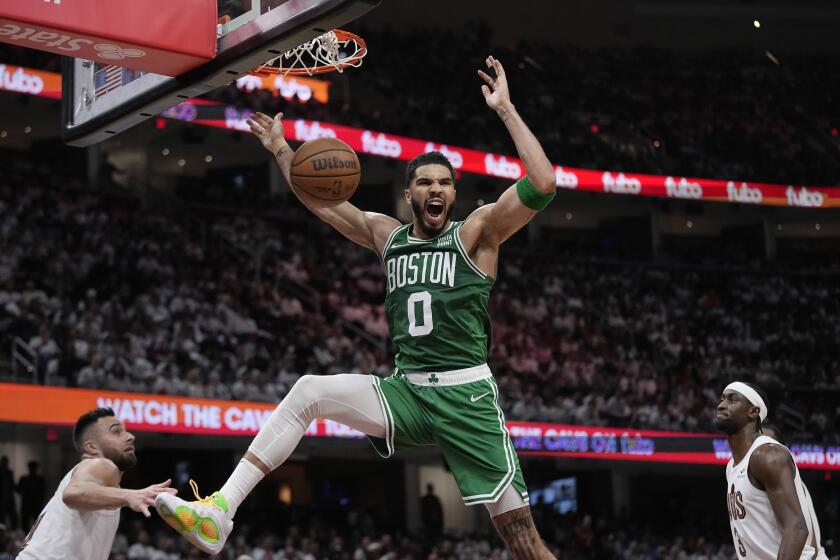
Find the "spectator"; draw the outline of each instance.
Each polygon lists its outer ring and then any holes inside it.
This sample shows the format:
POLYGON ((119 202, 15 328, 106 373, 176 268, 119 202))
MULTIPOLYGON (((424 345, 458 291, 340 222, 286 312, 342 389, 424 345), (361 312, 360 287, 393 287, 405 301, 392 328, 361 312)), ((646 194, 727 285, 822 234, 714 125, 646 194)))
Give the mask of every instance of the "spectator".
POLYGON ((0 458, 0 523, 11 529, 18 529, 18 519, 14 497, 15 487, 14 476, 13 472, 9 467, 9 458, 5 455, 0 458))
MULTIPOLYGON (((301 374, 392 373, 381 297, 382 279, 375 256, 351 247, 338 251, 330 235, 311 221, 298 221, 298 207, 280 208, 284 218, 209 213, 204 216, 216 240, 200 250, 175 224, 152 212, 133 212, 131 199, 60 189, 7 188, 0 184, 0 232, 14 226, 15 236, 0 237, 0 258, 9 262, 7 279, 0 283, 0 321, 12 328, 0 331, 0 349, 11 347, 11 336, 30 331, 52 382, 95 388, 226 399, 279 402, 301 374), (264 247, 257 263, 240 247, 264 247), (283 264, 297 262, 294 276, 283 264), (48 275, 42 266, 61 268, 48 275)), ((840 427, 829 412, 839 407, 838 355, 832 342, 840 333, 840 287, 828 262, 824 274, 790 274, 780 266, 754 270, 726 263, 608 261, 574 253, 522 255, 514 248, 499 271, 491 307, 495 329, 489 362, 502 388, 502 407, 511 419, 665 430, 709 431, 715 392, 731 378, 754 379, 793 410, 785 427, 796 439, 829 443, 840 440, 840 427), (805 388, 819 388, 816 407, 805 388)), ((7 161, 8 181, 19 180, 22 161, 7 161)))
POLYGON ((427 486, 427 493, 421 498, 421 517, 423 526, 430 538, 436 538, 441 535, 444 527, 443 510, 440 500, 435 494, 433 484, 429 483, 427 486))
POLYGON ((45 500, 45 483, 44 479, 38 472, 40 464, 36 461, 29 461, 28 466, 29 474, 21 477, 17 486, 17 490, 21 498, 21 514, 20 519, 22 529, 28 532, 37 517, 40 513, 44 506, 45 500))

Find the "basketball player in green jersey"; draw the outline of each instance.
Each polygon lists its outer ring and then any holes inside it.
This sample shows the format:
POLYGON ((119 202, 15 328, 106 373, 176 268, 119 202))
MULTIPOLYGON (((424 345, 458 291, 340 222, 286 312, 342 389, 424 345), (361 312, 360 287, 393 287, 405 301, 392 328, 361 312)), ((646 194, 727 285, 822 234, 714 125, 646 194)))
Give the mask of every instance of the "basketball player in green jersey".
MULTIPOLYGON (((498 389, 486 361, 491 332, 488 304, 501 244, 526 224, 555 196, 555 173, 538 142, 511 104, 504 68, 491 56, 485 61, 496 77, 477 71, 486 84, 481 87, 487 105, 497 113, 513 139, 527 175, 504 192, 496 203, 482 206, 460 223, 449 219, 456 198, 453 165, 440 152, 423 153, 407 165, 405 199, 413 211, 413 222, 405 225, 386 215, 361 211, 347 201, 326 209, 302 192, 294 193, 313 213, 353 241, 376 252, 381 257, 386 278, 385 306, 390 333, 397 348, 395 374, 386 379, 365 375, 303 376, 269 418, 224 486, 209 497, 190 502, 162 493, 156 505, 163 519, 201 549, 212 554, 219 552, 232 529, 236 508, 263 477, 281 465, 294 450, 312 420, 323 417, 348 425, 368 435, 377 451, 386 458, 401 449, 422 445, 439 445, 467 504, 484 504, 515 560, 555 558, 542 542, 533 523, 520 466, 498 402, 498 389)), ((250 121, 251 131, 273 155, 288 181, 293 152, 284 139, 281 118, 257 113, 250 121)))

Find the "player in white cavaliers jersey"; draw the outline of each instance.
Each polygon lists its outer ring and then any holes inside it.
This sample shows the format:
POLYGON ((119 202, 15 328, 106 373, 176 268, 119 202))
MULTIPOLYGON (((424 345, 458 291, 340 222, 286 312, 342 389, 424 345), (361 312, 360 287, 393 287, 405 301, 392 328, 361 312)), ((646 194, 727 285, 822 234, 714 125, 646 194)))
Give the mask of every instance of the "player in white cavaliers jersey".
POLYGON ((721 402, 717 406, 716 422, 717 428, 726 433, 733 456, 726 467, 727 487, 727 502, 733 540, 738 558, 773 560, 815 559, 813 523, 804 515, 807 510, 804 487, 790 451, 773 439, 761 434, 761 423, 767 416, 768 411, 764 398, 755 387, 741 382, 733 382, 724 389, 721 402))
POLYGON ((83 459, 65 475, 58 488, 33 525, 18 556, 17 560, 107 560, 119 523, 120 508, 125 506, 150 517, 149 506, 153 506, 155 496, 162 492, 176 493, 168 481, 137 490, 119 488, 123 472, 137 464, 134 448, 134 437, 116 417, 111 408, 99 408, 87 412, 78 419, 74 429, 74 444, 83 459))
MULTIPOLYGON (((808 542, 815 548, 817 560, 828 560, 827 554, 821 542, 821 532, 818 520, 810 493, 804 481, 800 481, 805 498, 805 505, 804 514, 807 520, 811 521, 813 540, 808 542)), ((774 424, 762 424, 762 434, 776 440, 784 446, 785 442, 782 433, 774 424)))

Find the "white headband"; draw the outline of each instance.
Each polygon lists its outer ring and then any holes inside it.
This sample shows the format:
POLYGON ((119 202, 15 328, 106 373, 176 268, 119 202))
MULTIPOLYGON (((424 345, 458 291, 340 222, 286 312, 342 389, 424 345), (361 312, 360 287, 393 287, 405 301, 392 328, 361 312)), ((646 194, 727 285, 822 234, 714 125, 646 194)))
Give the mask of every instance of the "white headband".
POLYGON ((765 403, 759 394, 751 387, 742 382, 737 381, 729 384, 724 390, 724 392, 731 390, 737 392, 745 397, 750 403, 759 408, 759 415, 762 422, 767 418, 768 411, 765 403))

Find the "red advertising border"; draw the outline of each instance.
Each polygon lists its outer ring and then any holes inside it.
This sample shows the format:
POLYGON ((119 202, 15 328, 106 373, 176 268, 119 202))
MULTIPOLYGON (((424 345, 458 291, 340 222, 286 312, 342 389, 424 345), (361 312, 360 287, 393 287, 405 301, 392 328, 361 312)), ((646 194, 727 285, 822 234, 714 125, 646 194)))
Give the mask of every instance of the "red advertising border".
MULTIPOLYGON (((791 185, 642 174, 595 170, 567 167, 554 164, 554 170, 558 189, 638 196, 776 206, 811 208, 840 207, 840 187, 791 185)), ((470 173, 514 180, 524 175, 524 166, 518 158, 353 127, 316 121, 287 119, 283 121, 287 139, 302 142, 323 137, 334 137, 342 140, 359 153, 402 160, 409 160, 426 151, 437 150, 447 155, 455 168, 470 173)), ((244 109, 228 106, 225 110, 225 118, 196 118, 190 122, 201 125, 243 131, 249 130, 246 120, 254 112, 250 109, 244 109)), ((173 114, 164 113, 164 116, 179 118, 173 114)), ((191 105, 191 99, 181 105, 191 105)))
POLYGON ((689 452, 685 453, 673 452, 656 453, 654 456, 613 454, 607 455, 601 453, 589 452, 537 452, 517 450, 517 454, 521 456, 550 457, 562 457, 584 459, 615 460, 643 462, 657 462, 689 464, 725 465, 729 459, 719 459, 713 453, 695 452, 689 452))
MULTIPOLYGON (((557 185, 559 189, 622 195, 806 208, 840 207, 840 186, 818 186, 790 185, 656 175, 595 170, 567 167, 554 164, 557 185)), ((455 168, 469 173, 515 180, 524 175, 524 166, 518 158, 375 131, 322 122, 284 119, 287 139, 300 142, 322 137, 335 137, 344 141, 359 153, 402 160, 409 160, 426 151, 439 150, 449 157, 455 168)), ((250 129, 245 121, 254 111, 231 106, 224 106, 224 118, 203 118, 198 108, 202 106, 223 107, 222 103, 192 98, 162 113, 164 117, 198 125, 246 132, 250 129)), ((43 93, 34 93, 22 85, 8 90, 56 98, 60 97, 60 86, 43 93)), ((326 99, 328 89, 324 88, 314 97, 326 99)), ((24 68, 25 73, 53 74, 24 68)), ((242 87, 248 82, 243 78, 242 87)))
MULTIPOLYGON (((71 426, 82 413, 96 407, 111 407, 130 430, 211 436, 226 435, 254 436, 277 404, 216 400, 160 395, 0 383, 0 422, 71 426)), ((597 427, 508 421, 507 425, 518 453, 524 456, 561 457, 588 459, 700 464, 725 464, 730 455, 725 438, 719 435, 624 428, 597 427)), ((840 446, 832 447, 793 443, 790 447, 798 466, 802 468, 825 470, 840 470, 840 446)), ((353 438, 362 438, 364 434, 333 421, 318 419, 309 426, 306 436, 353 438)))

